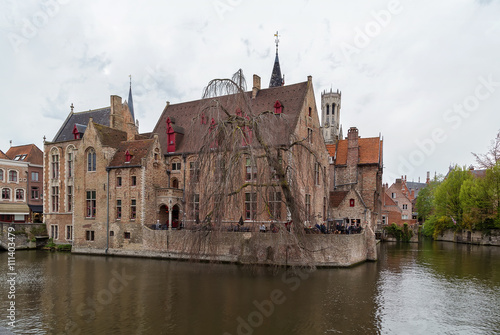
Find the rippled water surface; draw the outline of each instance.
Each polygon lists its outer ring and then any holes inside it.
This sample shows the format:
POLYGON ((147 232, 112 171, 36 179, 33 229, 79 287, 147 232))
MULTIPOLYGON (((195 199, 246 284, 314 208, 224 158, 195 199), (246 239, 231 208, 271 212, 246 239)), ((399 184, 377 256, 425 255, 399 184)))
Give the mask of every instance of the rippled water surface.
POLYGON ((384 244, 379 246, 379 262, 367 263, 348 269, 289 270, 262 268, 250 268, 224 264, 204 264, 148 259, 90 256, 34 251, 17 251, 16 257, 15 299, 8 299, 7 252, 0 252, 0 333, 37 334, 496 334, 500 333, 500 248, 435 242, 427 242, 419 244, 384 244), (8 325, 8 303, 13 300, 16 307, 16 320, 14 328, 8 325))

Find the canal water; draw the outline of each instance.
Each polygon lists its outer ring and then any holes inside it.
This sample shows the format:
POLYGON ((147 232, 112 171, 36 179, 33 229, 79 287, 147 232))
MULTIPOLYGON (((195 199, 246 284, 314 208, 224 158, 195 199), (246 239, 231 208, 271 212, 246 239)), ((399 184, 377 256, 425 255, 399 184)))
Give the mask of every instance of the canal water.
POLYGON ((379 245, 379 261, 363 264, 347 269, 287 270, 261 267, 253 268, 224 264, 206 264, 150 259, 76 255, 38 251, 18 251, 15 256, 15 286, 7 274, 8 253, 0 252, 0 334, 274 334, 500 334, 500 248, 427 241, 419 244, 405 244, 387 243, 379 245), (10 324, 8 307, 15 301, 15 328, 10 324), (15 291, 15 298, 9 296, 9 292, 15 291))

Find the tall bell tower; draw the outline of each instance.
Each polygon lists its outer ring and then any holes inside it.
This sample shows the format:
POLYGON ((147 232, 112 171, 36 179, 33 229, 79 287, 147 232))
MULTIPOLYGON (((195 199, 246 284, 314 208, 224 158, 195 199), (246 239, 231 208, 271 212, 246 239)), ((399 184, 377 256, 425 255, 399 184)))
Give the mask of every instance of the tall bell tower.
POLYGON ((342 128, 340 124, 341 95, 341 93, 338 89, 334 93, 331 88, 329 92, 326 91, 322 92, 321 97, 322 126, 325 143, 331 144, 342 138, 342 128))

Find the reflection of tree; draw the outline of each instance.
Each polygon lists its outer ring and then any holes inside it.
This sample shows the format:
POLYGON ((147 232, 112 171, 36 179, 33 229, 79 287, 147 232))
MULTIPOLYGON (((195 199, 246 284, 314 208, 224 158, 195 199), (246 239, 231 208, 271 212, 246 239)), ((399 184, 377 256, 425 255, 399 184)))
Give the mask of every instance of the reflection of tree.
POLYGON ((275 222, 272 227, 277 233, 273 239, 276 248, 290 247, 303 256, 309 248, 304 237, 303 223, 307 221, 310 226, 321 222, 319 218, 306 211, 306 207, 311 206, 310 199, 307 205, 303 190, 308 183, 314 183, 314 172, 323 174, 321 190, 326 194, 313 199, 327 198, 326 163, 316 151, 307 132, 302 138, 294 131, 297 120, 282 117, 269 110, 257 110, 252 104, 252 98, 245 90, 245 79, 240 69, 231 79, 213 79, 204 90, 202 103, 198 114, 194 122, 207 123, 206 132, 197 136, 202 138, 196 161, 201 176, 197 182, 191 182, 188 191, 187 200, 194 194, 200 194, 200 204, 199 213, 202 230, 210 230, 212 234, 229 230, 228 223, 222 220, 227 218, 229 213, 243 213, 243 219, 250 220, 261 218, 275 222), (287 129, 285 138, 277 129, 287 129), (285 229, 285 221, 291 221, 290 229, 285 229), (240 210, 243 203, 244 211, 240 210))

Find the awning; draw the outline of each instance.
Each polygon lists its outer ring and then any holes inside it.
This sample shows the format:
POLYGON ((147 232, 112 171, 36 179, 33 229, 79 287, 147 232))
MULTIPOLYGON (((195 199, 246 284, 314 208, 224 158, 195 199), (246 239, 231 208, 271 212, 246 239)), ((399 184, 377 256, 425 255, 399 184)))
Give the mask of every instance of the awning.
POLYGON ((6 204, 1 204, 0 202, 0 214, 13 215, 29 215, 30 210, 27 204, 13 204, 12 203, 6 204))
POLYGON ((43 213, 43 205, 28 205, 32 212, 37 213, 43 213))

